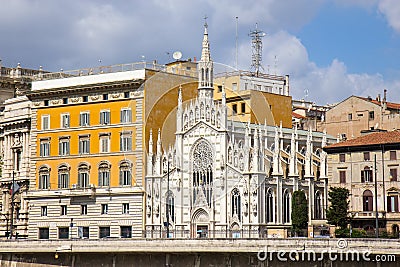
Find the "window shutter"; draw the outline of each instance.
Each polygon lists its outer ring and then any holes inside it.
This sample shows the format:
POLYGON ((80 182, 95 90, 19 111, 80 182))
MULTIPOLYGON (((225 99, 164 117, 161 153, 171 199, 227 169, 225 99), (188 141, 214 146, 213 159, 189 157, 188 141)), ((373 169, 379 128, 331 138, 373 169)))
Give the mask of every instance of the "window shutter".
POLYGON ((122 185, 123 185, 123 172, 124 171, 120 170, 119 175, 119 184, 122 185))
POLYGON ((387 211, 390 212, 392 211, 391 202, 391 197, 389 196, 387 196, 387 211))
POLYGON ((365 182, 365 180, 364 171, 361 171, 361 182, 365 182))
POLYGON ((395 204, 394 211, 397 212, 398 212, 398 196, 394 196, 394 206, 395 204))

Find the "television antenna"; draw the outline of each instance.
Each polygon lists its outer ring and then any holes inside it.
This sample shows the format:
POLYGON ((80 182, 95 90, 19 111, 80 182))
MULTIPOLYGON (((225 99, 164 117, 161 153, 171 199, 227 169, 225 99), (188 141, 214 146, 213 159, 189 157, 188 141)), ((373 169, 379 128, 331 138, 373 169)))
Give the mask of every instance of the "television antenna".
POLYGON ((173 58, 176 60, 180 60, 182 57, 182 53, 179 51, 175 51, 173 54, 173 58))

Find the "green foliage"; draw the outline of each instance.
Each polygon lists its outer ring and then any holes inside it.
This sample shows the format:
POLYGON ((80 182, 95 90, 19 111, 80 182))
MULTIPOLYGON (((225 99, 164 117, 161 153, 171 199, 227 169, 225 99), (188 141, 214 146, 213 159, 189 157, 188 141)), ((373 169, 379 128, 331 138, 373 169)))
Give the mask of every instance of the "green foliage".
POLYGON ((328 194, 329 198, 330 205, 326 213, 327 217, 328 223, 333 225, 338 226, 343 229, 346 228, 349 221, 348 213, 349 205, 349 199, 348 201, 349 194, 349 190, 345 188, 339 187, 330 187, 328 194))
POLYGON ((302 230, 307 228, 308 220, 308 204, 304 191, 294 191, 292 197, 292 211, 291 215, 292 223, 292 230, 296 236, 297 235, 302 232, 304 231, 302 230))
MULTIPOLYGON (((335 236, 338 238, 349 238, 350 236, 350 229, 346 228, 340 228, 335 230, 335 236)), ((351 239, 352 238, 364 238, 368 237, 368 235, 366 231, 362 229, 352 229, 351 239)))

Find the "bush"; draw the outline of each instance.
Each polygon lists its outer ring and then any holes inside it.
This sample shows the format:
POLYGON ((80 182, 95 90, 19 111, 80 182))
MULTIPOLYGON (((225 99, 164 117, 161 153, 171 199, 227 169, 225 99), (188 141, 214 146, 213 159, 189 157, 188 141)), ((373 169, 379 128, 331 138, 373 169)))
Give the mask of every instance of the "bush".
MULTIPOLYGON (((350 238, 350 229, 346 228, 343 229, 341 228, 335 230, 335 236, 339 238, 350 238)), ((351 239, 352 238, 364 238, 368 237, 367 233, 365 230, 361 229, 352 229, 351 239)))

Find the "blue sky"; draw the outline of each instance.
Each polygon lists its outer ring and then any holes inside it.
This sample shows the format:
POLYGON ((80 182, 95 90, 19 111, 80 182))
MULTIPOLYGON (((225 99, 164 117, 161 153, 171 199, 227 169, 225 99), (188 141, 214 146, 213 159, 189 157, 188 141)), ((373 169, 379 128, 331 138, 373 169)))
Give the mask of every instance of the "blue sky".
POLYGON ((251 64, 251 41, 248 34, 256 26, 268 34, 263 38, 263 64, 265 72, 290 75, 291 93, 296 100, 306 97, 304 92, 308 91, 307 99, 322 104, 339 102, 351 95, 375 96, 387 88, 389 101, 400 101, 400 0, 218 0, 116 0, 112 1, 100 0, 66 1, 43 0, 0 0, 0 34, 2 38, 0 45, 0 57, 4 66, 16 66, 19 62, 23 67, 34 68, 41 66, 50 71, 69 70, 104 65, 157 60, 160 64, 172 60, 172 52, 180 50, 184 59, 200 56, 204 14, 208 16, 209 31, 212 57, 215 62, 235 66, 235 47, 236 21, 238 26, 238 68, 248 70, 251 64))

